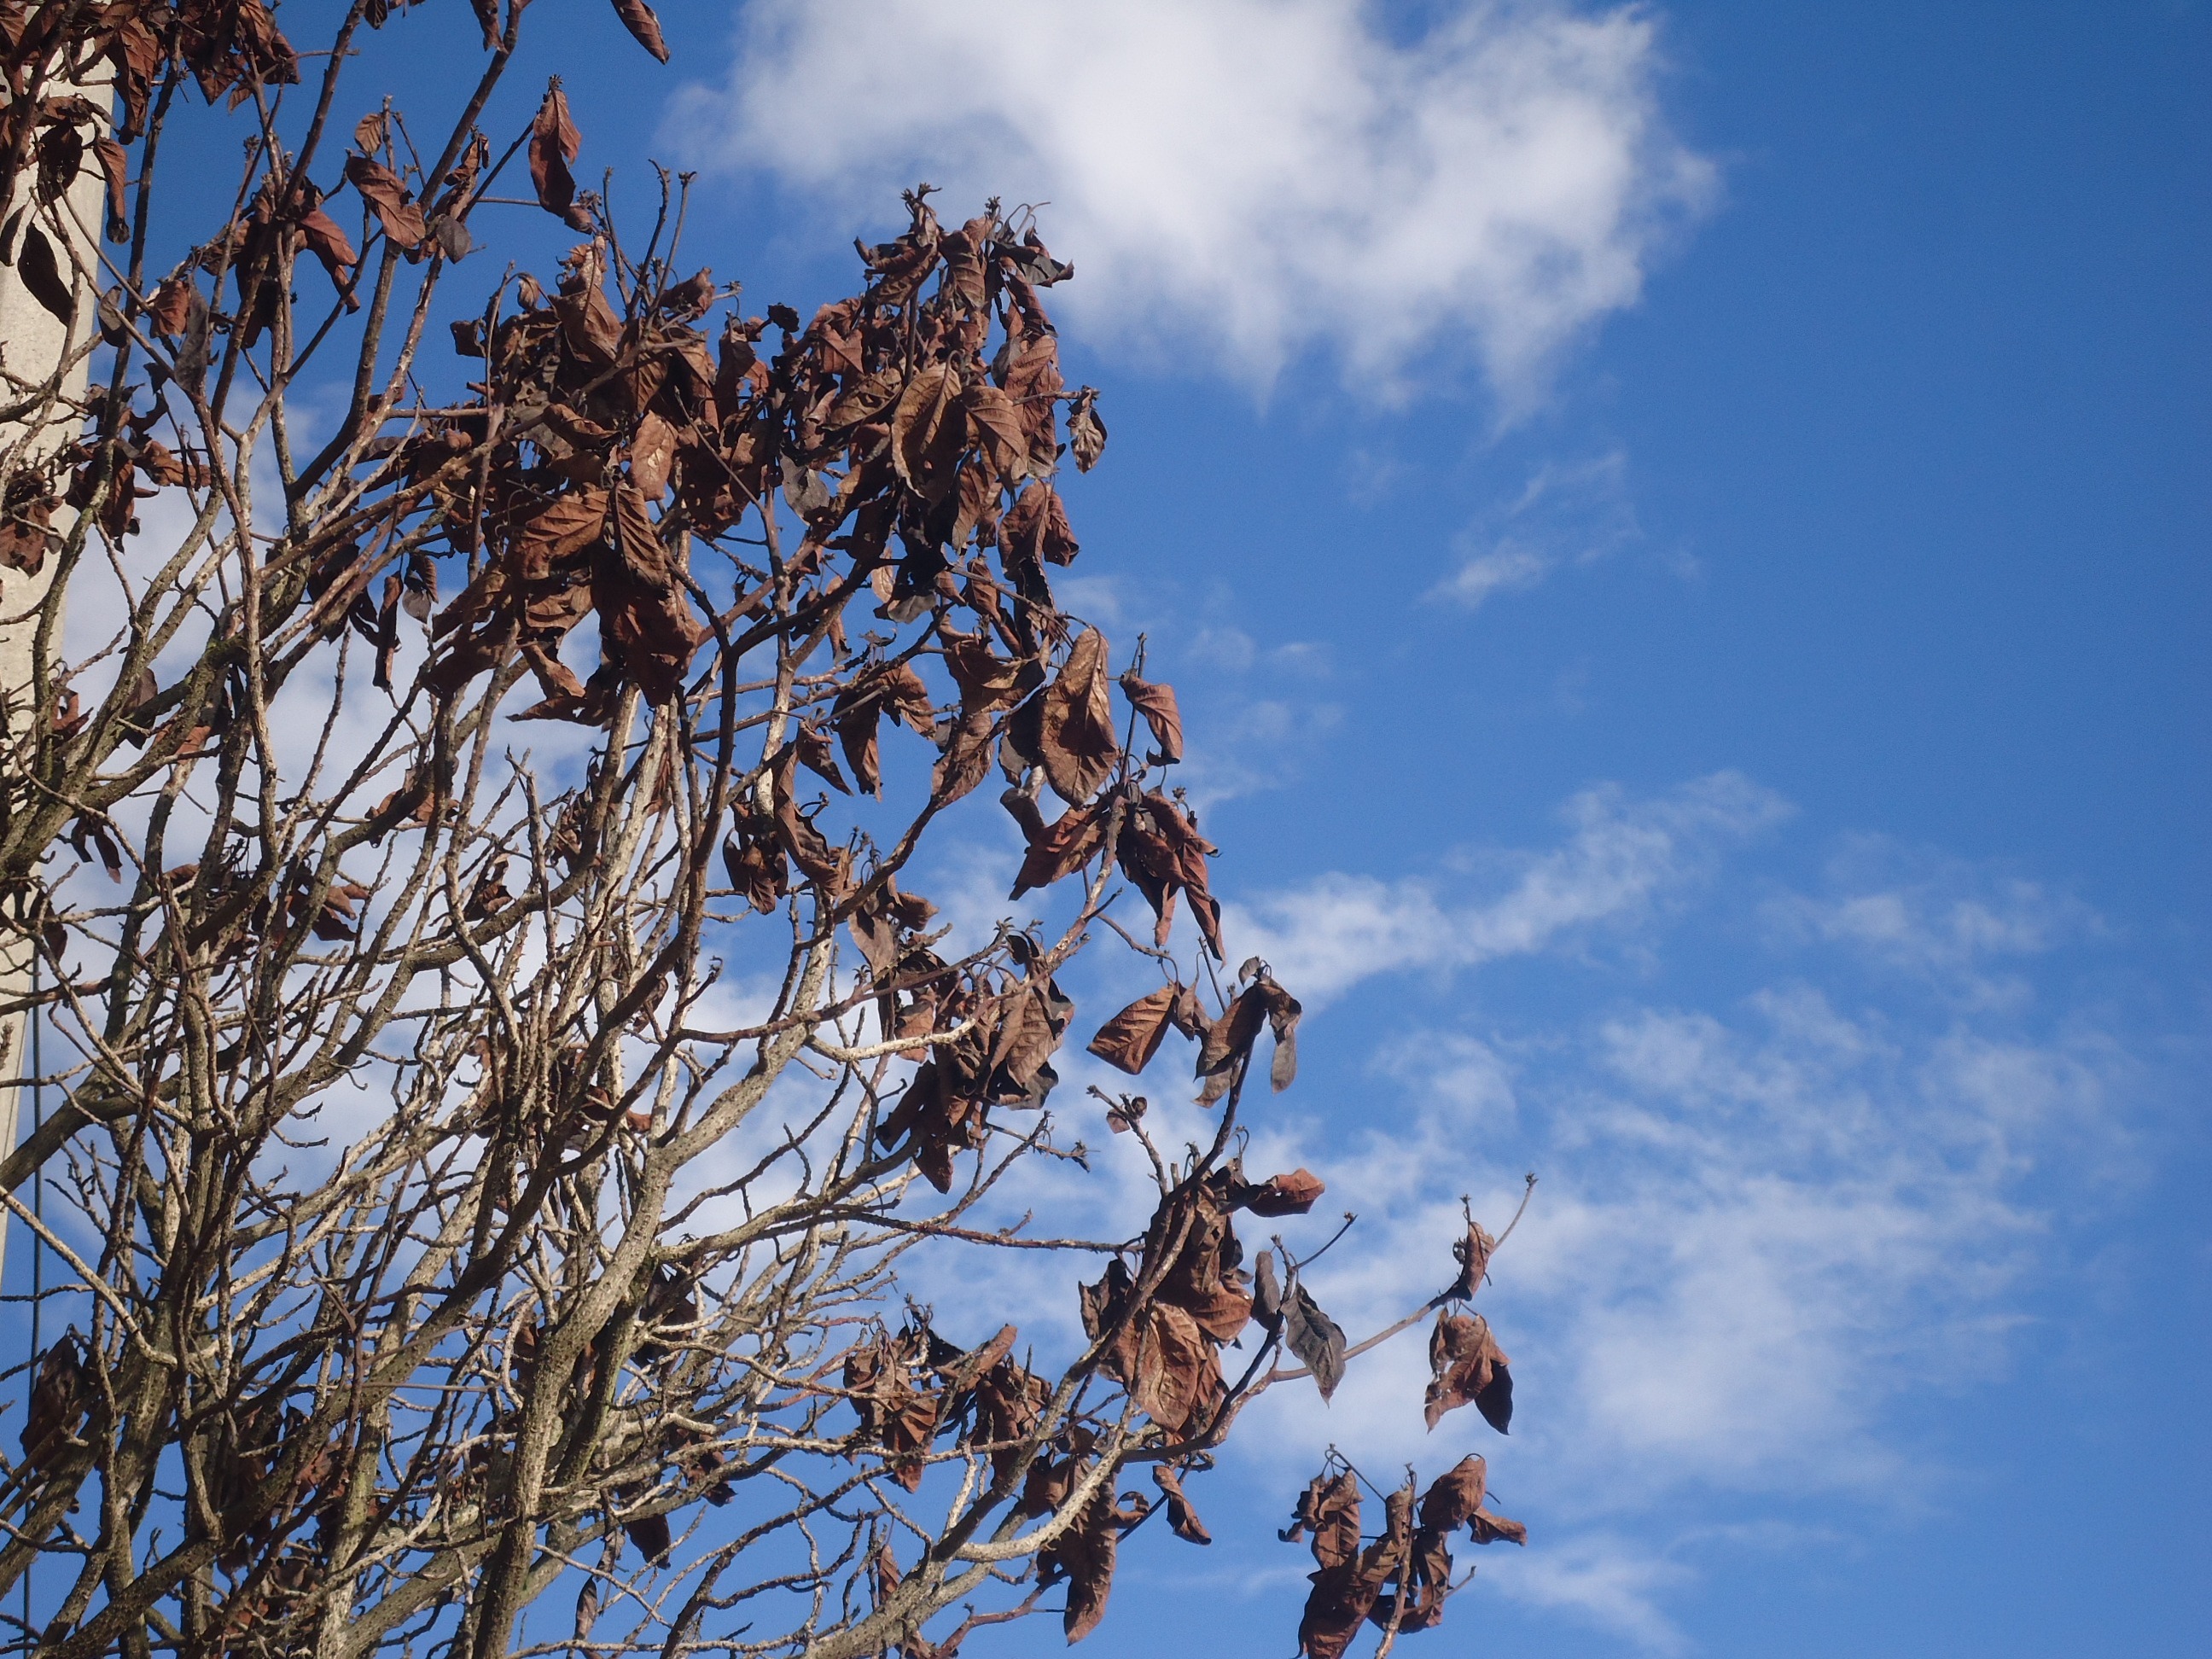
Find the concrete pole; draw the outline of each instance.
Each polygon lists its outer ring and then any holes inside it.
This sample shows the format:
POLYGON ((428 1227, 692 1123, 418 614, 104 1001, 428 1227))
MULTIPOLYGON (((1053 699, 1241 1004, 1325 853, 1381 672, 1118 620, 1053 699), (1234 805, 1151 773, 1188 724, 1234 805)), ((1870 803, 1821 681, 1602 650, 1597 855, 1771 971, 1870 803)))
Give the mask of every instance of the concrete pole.
MULTIPOLYGON (((70 248, 56 242, 57 262, 76 296, 76 319, 67 328, 30 294, 13 264, 0 265, 0 361, 16 381, 42 382, 96 325, 96 289, 78 276, 70 248)), ((39 609, 54 578, 58 562, 50 558, 38 575, 0 569, 0 700, 4 702, 10 742, 21 736, 33 705, 33 645, 39 609)), ((21 1091, 17 1080, 27 1073, 27 1023, 22 1014, 0 1016, 0 1147, 11 1151, 18 1145, 21 1091)), ((64 200, 61 228, 87 267, 97 271, 97 251, 79 228, 90 227, 94 236, 101 222, 104 185, 88 136, 85 163, 64 200)), ((20 465, 43 460, 76 435, 79 424, 65 406, 48 421, 0 422, 0 453, 20 465)), ((32 951, 24 936, 0 935, 0 1001, 18 1001, 32 987, 32 951)), ((64 401, 80 399, 88 386, 89 362, 82 359, 65 374, 60 392, 64 401)), ((66 96, 83 91, 97 106, 108 104, 107 90, 50 84, 48 95, 66 96)), ((27 169, 5 212, 11 214, 29 196, 33 170, 27 169)), ((35 209, 24 216, 27 227, 34 215, 51 240, 58 235, 53 215, 35 209)), ((54 513, 54 528, 65 533, 74 520, 73 510, 63 506, 54 513)), ((21 395, 11 384, 0 380, 0 397, 15 403, 21 395)), ((0 1273, 3 1272, 8 1226, 0 1224, 0 1273)))

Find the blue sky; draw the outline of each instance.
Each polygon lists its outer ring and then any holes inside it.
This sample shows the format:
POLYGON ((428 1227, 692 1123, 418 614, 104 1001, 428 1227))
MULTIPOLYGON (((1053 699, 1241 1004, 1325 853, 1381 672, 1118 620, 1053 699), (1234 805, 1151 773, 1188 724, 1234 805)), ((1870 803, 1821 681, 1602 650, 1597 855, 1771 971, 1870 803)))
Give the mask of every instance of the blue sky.
MULTIPOLYGON (((2212 26, 2202 4, 1355 7, 1342 0, 1010 6, 963 0, 662 4, 674 64, 653 65, 597 4, 534 10, 531 71, 564 73, 586 142, 580 177, 617 167, 618 208, 655 156, 701 172, 686 245, 756 301, 811 305, 850 286, 850 235, 891 228, 903 183, 1030 202, 1078 277, 1061 311, 1071 375, 1099 386, 1111 447, 1070 493, 1086 549, 1062 598, 1178 685, 1237 957, 1259 949, 1309 1006, 1298 1085, 1271 1108, 1254 1155, 1309 1163, 1362 1222, 1315 1282, 1346 1325, 1378 1322, 1441 1286, 1461 1193, 1496 1227, 1531 1169, 1537 1201, 1493 1270, 1492 1314, 1518 1382, 1513 1439, 1453 1419, 1425 1437, 1413 1346, 1360 1373, 1334 1403, 1270 1398, 1245 1449, 1193 1488, 1218 1543, 1139 1534, 1091 1654, 1288 1652, 1308 1559, 1272 1535, 1328 1443, 1383 1471, 1488 1453, 1498 1504, 1532 1526, 1526 1553, 1492 1549, 1433 1649, 1600 1655, 2195 1655, 2212 1629, 2206 1097, 2212 337, 2212 26)), ((951 852, 923 885, 958 920, 997 914, 1012 830, 951 852)), ((402 16, 371 49, 420 55, 453 20, 402 16)), ((1058 1646, 1041 1627, 978 1636, 975 1654, 1058 1646)), ((1115 1007, 1115 969, 1101 969, 1085 1012, 1115 1007)))
POLYGON ((1040 200, 1054 251, 1074 260, 1070 355, 1104 392, 1109 462, 1079 486, 1081 602, 1116 636, 1142 628, 1182 695, 1235 927, 1316 1009, 1273 1133, 1362 1212, 1371 1253, 1328 1286, 1341 1305, 1408 1305, 1427 1291, 1461 1191, 1496 1218, 1526 1168, 1546 1179, 1495 1274, 1495 1317, 1522 1382, 1516 1437, 1418 1424, 1419 1355, 1401 1354, 1322 1408, 1291 1401, 1206 1486, 1212 1552, 1149 1538, 1126 1566, 1099 1653, 1288 1651, 1305 1558, 1270 1534, 1325 1443, 1388 1469, 1482 1449, 1531 1548, 1484 1568, 1437 1644, 1564 1654, 2197 1654, 2212 1627, 2206 1431, 2206 767, 2212 31, 2197 5, 1353 9, 1312 4, 665 8, 682 84, 658 137, 707 171, 700 244, 758 294, 830 291, 840 233, 887 225, 900 182, 1040 200))

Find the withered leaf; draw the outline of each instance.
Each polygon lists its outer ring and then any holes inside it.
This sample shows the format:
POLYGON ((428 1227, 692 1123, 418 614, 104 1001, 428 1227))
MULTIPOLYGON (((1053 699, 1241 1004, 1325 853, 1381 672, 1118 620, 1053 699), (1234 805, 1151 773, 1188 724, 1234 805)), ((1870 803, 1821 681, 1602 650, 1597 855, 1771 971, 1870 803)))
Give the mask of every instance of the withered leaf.
POLYGON ((1477 1409, 1487 1422, 1501 1434, 1509 1433, 1513 1408, 1512 1382, 1509 1365, 1504 1355, 1499 1352, 1493 1364, 1490 1381, 1475 1396, 1477 1409))
POLYGON ((771 914, 776 909, 779 898, 788 890, 787 866, 781 850, 756 837, 744 842, 726 841, 722 853, 732 888, 761 914, 771 914))
POLYGON ((1226 1091, 1231 1074, 1238 1062, 1249 1054, 1266 1018, 1267 1000, 1256 984, 1239 994, 1223 1013, 1207 1027, 1195 1064, 1195 1076, 1219 1083, 1218 1088, 1210 1087, 1202 1097, 1202 1103, 1209 1103, 1226 1091))
POLYGON ((95 139, 93 146, 102 169, 106 186, 106 206, 104 231, 108 241, 120 243, 130 240, 131 230, 127 204, 128 156, 123 146, 113 139, 104 136, 95 139))
MULTIPOLYGON (((1170 938, 1177 895, 1188 896, 1207 948, 1218 960, 1224 957, 1219 933, 1219 907, 1208 890, 1207 858, 1218 849, 1198 834, 1194 821, 1178 803, 1155 790, 1144 795, 1122 826, 1117 848, 1120 866, 1143 893, 1156 913, 1155 945, 1164 946, 1170 938)), ((1228 1086, 1225 1081, 1204 1097, 1217 1098, 1228 1086)))
POLYGON ((1058 491, 1050 483, 1036 483, 1025 489, 1006 512, 1000 526, 1000 545, 1016 557, 1065 566, 1072 563, 1081 550, 1058 491))
POLYGON ((797 738, 798 755, 800 763, 842 793, 851 794, 852 789, 836 763, 828 736, 817 727, 809 724, 801 726, 797 738))
POLYGON ((880 700, 855 684, 840 694, 833 708, 833 718, 843 752, 859 790, 881 798, 878 732, 883 707, 880 700))
POLYGON ((1030 1432, 1053 1391, 1046 1382, 1006 1358, 983 1373, 975 1387, 975 1437, 996 1448, 991 1453, 994 1480, 1005 1480, 1024 1456, 1018 1443, 1030 1432))
POLYGON ((932 771, 932 796, 941 805, 957 801, 973 791, 989 774, 991 768, 991 741, 995 726, 988 712, 970 710, 955 726, 949 743, 932 771))
POLYGON ((345 178, 375 211, 387 237, 402 249, 413 249, 420 245, 428 233, 422 207, 411 201, 402 180, 386 166, 364 155, 349 155, 345 163, 345 178))
POLYGON ((1280 1284, 1272 1250, 1262 1250, 1255 1265, 1255 1286, 1251 1310, 1252 1318, 1271 1334, 1278 1328, 1283 1318, 1280 1284))
MULTIPOLYGON (((1158 1299, 1180 1307, 1192 1315, 1202 1332, 1218 1344, 1236 1340, 1251 1317, 1252 1298, 1240 1267, 1243 1250, 1231 1227, 1220 1188, 1212 1181, 1189 1187, 1174 1204, 1189 1208, 1190 1216, 1183 1245, 1159 1284, 1158 1299)), ((1173 1231, 1174 1218, 1168 1218, 1170 1231, 1173 1231)))
POLYGON ((579 231, 589 232, 592 227, 591 216, 575 204, 575 184, 569 167, 580 151, 580 134, 574 122, 558 77, 553 78, 532 123, 528 151, 529 167, 538 204, 579 231))
POLYGON ((793 865, 811 879, 842 892, 850 862, 850 848, 832 847, 807 816, 800 812, 794 786, 798 750, 796 743, 786 745, 772 769, 772 785, 775 799, 775 823, 780 842, 793 865))
POLYGON ((1018 897, 1025 891, 1051 884, 1077 869, 1099 851, 1104 842, 1101 812, 1095 808, 1071 808, 1046 829, 1041 838, 1031 841, 1009 897, 1018 897))
POLYGON ((1470 1534, 1475 1543, 1484 1545, 1502 1540, 1525 1547, 1527 1540, 1527 1528, 1523 1523, 1483 1510, 1479 1510, 1469 1518, 1470 1534))
POLYGON ((666 64, 670 55, 655 14, 642 0, 613 0, 617 16, 632 36, 660 63, 666 64))
POLYGON ((82 168, 85 147, 84 138, 70 122, 63 121, 47 126, 39 138, 33 199, 40 204, 49 204, 63 196, 74 183, 82 168))
POLYGON ((55 538, 52 522, 53 513, 62 503, 44 479, 27 469, 20 471, 8 483, 3 510, 0 510, 0 566, 37 575, 42 569, 55 538))
POLYGON ((1041 730, 1041 759, 1048 782, 1070 805, 1079 805, 1095 793, 1111 776, 1121 753, 1115 730, 1106 669, 1109 646, 1102 631, 1091 628, 1074 640, 1060 672, 1043 693, 1041 730))
POLYGON ((1310 1549, 1318 1565, 1327 1570, 1352 1562, 1359 1553, 1361 1535, 1361 1499, 1358 1478, 1348 1468, 1332 1477, 1324 1473, 1311 1480, 1297 1503, 1291 1528, 1281 1535, 1290 1542, 1310 1532, 1310 1549))
POLYGON ((1442 1621, 1445 1601, 1452 1592, 1452 1561, 1443 1534, 1424 1527, 1402 1540, 1394 1539, 1386 1544, 1387 1560, 1378 1563, 1388 1578, 1395 1577, 1398 1593, 1380 1595, 1369 1613, 1370 1621, 1381 1629, 1410 1632, 1432 1628, 1442 1621))
POLYGON ((1302 1282, 1293 1282, 1284 1304, 1285 1342, 1293 1354, 1310 1370, 1325 1401, 1330 1398, 1341 1380, 1345 1370, 1346 1340, 1343 1330, 1322 1311, 1302 1282))
POLYGON ((896 375, 887 369, 866 378, 855 378, 849 381, 823 416, 823 427, 832 429, 846 428, 872 419, 890 408, 899 398, 903 389, 896 375))
POLYGON ((1278 1094, 1286 1089, 1295 1079, 1297 1067, 1296 1030, 1302 1013, 1302 1005, 1272 980, 1263 976, 1255 988, 1263 994, 1269 1024, 1275 1042, 1270 1071, 1271 1088, 1278 1094))
POLYGON ((95 1387, 82 1340, 72 1330, 48 1348, 39 1359, 21 1437, 25 1468, 35 1478, 42 1478, 88 1420, 95 1387))
POLYGON ((967 424, 990 468, 1002 485, 1011 486, 1028 474, 1028 438, 1018 410, 1004 391, 987 381, 978 381, 960 392, 960 401, 967 424))
POLYGON ((1048 1585, 1066 1580, 1067 1587, 1063 1629, 1068 1644, 1079 1642, 1096 1629, 1104 1614, 1114 1573, 1122 1519, 1116 1512, 1111 1484, 1103 1486, 1086 1507, 1082 1518, 1039 1557, 1040 1583, 1048 1585))
POLYGON ((915 1387, 905 1340, 878 1341, 860 1345, 847 1353, 842 1378, 848 1399, 860 1419, 855 1438, 860 1443, 879 1446, 891 1463, 891 1476, 909 1492, 918 1490, 925 1470, 923 1459, 936 1430, 941 1401, 939 1395, 915 1387))
POLYGON ((933 503, 944 499, 953 485, 957 468, 967 441, 967 420, 955 371, 949 364, 939 363, 922 368, 907 385, 897 403, 891 418, 892 459, 899 478, 933 503))
POLYGON ((156 336, 165 338, 178 338, 185 333, 194 303, 200 299, 190 273, 179 270, 161 282, 149 307, 149 316, 156 336))
POLYGON ((1421 1498, 1419 1513, 1421 1527, 1449 1534, 1465 1523, 1481 1506, 1486 1483, 1486 1463, 1481 1456, 1470 1455, 1434 1482, 1421 1498))
POLYGON ((64 279, 52 245, 41 229, 34 224, 24 226, 15 260, 16 270, 28 293, 48 312, 66 326, 75 319, 75 303, 69 283, 64 279))
POLYGON ((613 489, 612 538, 603 545, 592 577, 592 602, 599 615, 603 642, 611 647, 628 677, 655 703, 677 694, 691 659, 709 632, 696 614, 638 488, 626 482, 613 489))
POLYGON ((1234 1204, 1263 1218, 1307 1213, 1325 1190, 1325 1182, 1303 1167, 1285 1174, 1278 1174, 1256 1185, 1240 1185, 1234 1192, 1234 1204))
POLYGON ((1060 1045, 1075 1006, 1049 977, 1026 981, 1000 1003, 998 1030, 985 1071, 988 1097, 1012 1103, 1038 1103, 1058 1079, 1046 1063, 1060 1045))
POLYGON ((1128 1379, 1131 1395, 1138 1407, 1169 1431, 1181 1431, 1211 1402, 1222 1386, 1218 1352, 1187 1309, 1157 1301, 1143 1309, 1135 1320, 1137 1336, 1133 1376, 1128 1379))
POLYGON ((672 1547, 672 1529, 669 1516, 665 1513, 638 1517, 625 1522, 625 1533, 629 1541, 648 1562, 657 1566, 665 1565, 672 1547))
POLYGON ((1173 1022, 1171 1016, 1188 991, 1178 982, 1164 986, 1121 1009, 1102 1027, 1087 1047, 1088 1052, 1128 1074, 1138 1075, 1152 1060, 1173 1022))
POLYGON ((1086 385, 1079 389, 1071 404, 1066 422, 1069 443, 1079 471, 1088 472, 1098 461, 1107 443, 1107 429, 1095 410, 1098 392, 1086 385))
POLYGON ((323 264, 333 284, 345 298, 348 309, 357 309, 359 303, 349 289, 349 271, 358 264, 358 256, 342 228, 323 209, 317 207, 301 218, 298 226, 309 252, 323 264))
POLYGON ((658 312, 678 320, 690 320, 703 315, 712 307, 716 293, 710 267, 703 267, 688 279, 665 286, 655 306, 658 312))
POLYGON ((650 411, 641 420, 629 447, 629 479, 649 501, 658 501, 665 495, 678 446, 678 434, 675 427, 656 411, 650 411))
POLYGON ((1486 1420, 1501 1433, 1508 1432, 1512 1412, 1512 1388, 1507 1357, 1498 1346, 1486 1321, 1480 1315, 1441 1314, 1431 1337, 1430 1353, 1432 1377, 1425 1394, 1425 1419, 1431 1431, 1444 1413, 1473 1401, 1486 1420))
POLYGON ((1455 1299, 1469 1300, 1474 1297, 1486 1273, 1487 1263, 1497 1243, 1480 1225, 1470 1222, 1467 1235, 1454 1244, 1454 1255, 1460 1266, 1460 1276, 1448 1296, 1455 1299))
POLYGON ((1031 661, 1013 662, 1000 658, 992 650, 987 635, 964 634, 940 628, 945 666, 960 688, 963 711, 989 713, 1012 705, 1040 681, 1042 671, 1031 661))
POLYGON ((1298 1628, 1299 1651, 1307 1659, 1340 1659, 1369 1614, 1381 1589, 1381 1580, 1361 1571, 1361 1564, 1354 1559, 1309 1575, 1312 1586, 1298 1628))
POLYGON ((1018 1334, 1017 1326, 1006 1323, 988 1341, 974 1350, 967 1351, 939 1368, 949 1399, 955 1398, 969 1390, 985 1374, 1009 1356, 1018 1334))
POLYGON ((1185 1493, 1176 1472, 1163 1462, 1153 1465, 1152 1479, 1164 1495, 1170 1528, 1179 1537, 1198 1545, 1210 1545, 1212 1539, 1185 1493))
POLYGON ((1170 685, 1146 682, 1130 672, 1122 675, 1119 682, 1126 697, 1150 726, 1157 749, 1151 761, 1157 765, 1179 763, 1183 755, 1183 736, 1182 721, 1174 690, 1170 685))

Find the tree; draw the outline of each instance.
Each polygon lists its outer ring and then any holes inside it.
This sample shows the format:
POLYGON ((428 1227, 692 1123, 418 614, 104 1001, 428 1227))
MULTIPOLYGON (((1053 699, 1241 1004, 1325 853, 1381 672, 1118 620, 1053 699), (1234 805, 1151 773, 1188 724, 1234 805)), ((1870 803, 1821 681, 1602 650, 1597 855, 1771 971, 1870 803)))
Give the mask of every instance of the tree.
MULTIPOLYGON (((398 0, 354 0, 319 59, 297 52, 260 0, 7 0, 6 261, 56 337, 7 363, 0 599, 30 644, 0 763, 0 890, 11 947, 39 963, 9 1005, 41 1020, 58 1108, 0 1166, 9 1208, 57 1267, 43 1347, 25 1367, 21 1456, 6 1468, 0 1597, 40 1571, 39 1653, 736 1652, 950 1655, 976 1626, 1055 1610, 1075 1640, 1103 1613, 1121 1538, 1149 1518, 1206 1542, 1187 1488, 1261 1392, 1310 1376, 1327 1394, 1351 1358, 1435 1310, 1431 1417, 1470 1401, 1502 1431, 1510 1376, 1474 1298, 1493 1242, 1470 1220, 1449 1289, 1357 1347, 1316 1304, 1286 1245, 1244 1261, 1234 1218, 1302 1215, 1323 1189, 1308 1171, 1247 1175, 1238 1127, 1264 1031, 1273 1089, 1291 1082, 1299 1005, 1257 960, 1229 980, 1206 837, 1170 780, 1183 738, 1174 693, 1054 601, 1049 577, 1079 554, 1061 486, 1106 447, 1094 390, 1064 386, 1042 292, 1070 276, 1026 216, 993 204, 948 230, 920 187, 853 298, 746 318, 706 270, 683 275, 685 185, 668 179, 640 243, 573 176, 582 143, 557 80, 524 121, 497 99, 526 9, 478 0, 483 73, 450 122, 340 89, 356 47, 398 0), (1079 1158, 1047 1103, 1073 1010, 1056 976, 1109 930, 1158 967, 1160 987, 1104 1024, 1090 1052, 1135 1074, 1174 1031, 1192 1042, 1212 1139, 1177 1156, 1155 1142, 1141 1097, 1092 1092, 1156 1173, 1157 1207, 1132 1237, 1085 1242, 989 1218, 1036 1160, 1079 1158), (957 944, 902 880, 997 772, 1026 845, 1012 890, 1060 919, 957 944), (901 1301, 950 1254, 1015 1252, 1071 1271, 1087 1340, 1041 1343, 969 1309, 901 1301), (580 237, 550 283, 499 269, 483 246, 526 168, 532 198, 580 237), (187 248, 174 222, 225 131, 247 140, 231 201, 187 248), (15 1196, 36 1171, 58 1195, 41 1221, 15 1196), (102 646, 68 661, 64 606, 102 646), (325 432, 307 412, 331 383, 346 394, 325 432)), ((1316 1656, 1436 1623, 1452 1584, 1449 1535, 1518 1536, 1482 1508, 1481 1459, 1467 1458, 1362 1540, 1357 1474, 1334 1460, 1297 1508, 1320 1567, 1300 1639, 1316 1656)), ((617 0, 630 32, 665 58, 652 13, 617 0)))

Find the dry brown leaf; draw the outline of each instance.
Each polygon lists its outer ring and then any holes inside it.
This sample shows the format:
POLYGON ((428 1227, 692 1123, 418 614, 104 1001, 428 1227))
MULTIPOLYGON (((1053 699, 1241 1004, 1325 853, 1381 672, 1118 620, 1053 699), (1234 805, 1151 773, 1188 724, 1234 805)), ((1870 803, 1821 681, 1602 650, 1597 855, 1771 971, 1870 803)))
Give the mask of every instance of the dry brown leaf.
POLYGON ((1095 809, 1072 808, 1046 829, 1042 838, 1032 842, 1009 896, 1018 897, 1023 892, 1051 884, 1081 866, 1103 846, 1102 813, 1095 809))
POLYGON ((1097 389, 1087 386, 1081 387, 1072 401, 1067 417, 1068 442, 1079 471, 1087 472, 1098 462, 1107 442, 1107 429, 1096 412, 1097 389))
POLYGON ((1139 1409, 1170 1431, 1181 1431, 1212 1401, 1223 1385, 1218 1348, 1202 1333, 1195 1318, 1185 1308, 1157 1301, 1141 1310, 1135 1321, 1134 1376, 1128 1379, 1131 1395, 1139 1409))
POLYGON ((1508 1358, 1498 1346, 1486 1321, 1480 1315, 1442 1313, 1432 1332, 1430 1351, 1432 1377, 1425 1394, 1425 1419, 1431 1431, 1444 1413, 1472 1401, 1485 1418, 1501 1433, 1508 1432, 1512 1412, 1512 1389, 1508 1358))
POLYGON ((663 64, 669 61, 670 54, 656 15, 652 9, 641 0, 612 0, 617 16, 632 36, 663 64))
POLYGON ((1455 1531, 1480 1508, 1486 1486, 1486 1463, 1481 1456, 1470 1455, 1434 1482, 1420 1499, 1419 1516, 1421 1527, 1446 1534, 1455 1531))
POLYGON ((1171 1017, 1188 991, 1179 982, 1163 987, 1121 1010, 1103 1026, 1087 1046, 1087 1052, 1131 1075, 1139 1074, 1152 1060, 1173 1023, 1171 1017))
POLYGON ((1048 783, 1072 805, 1089 799, 1111 776, 1121 753, 1115 732, 1107 672, 1108 645, 1103 632, 1091 628, 1076 638, 1060 674, 1044 691, 1040 732, 1040 756, 1048 783))
POLYGON ((351 155, 346 159, 345 177, 375 212, 388 240, 404 250, 419 246, 427 233, 422 208, 412 202, 402 181, 387 167, 366 155, 351 155))
POLYGON ((1163 1494, 1171 1530, 1178 1536, 1198 1545, 1210 1545, 1212 1539, 1185 1493, 1177 1474, 1164 1462, 1153 1465, 1152 1478, 1163 1494))
POLYGON ((1321 1309, 1302 1282, 1294 1281, 1284 1303, 1284 1341, 1291 1351, 1312 1374, 1324 1401, 1329 1400, 1342 1377, 1346 1364, 1346 1337, 1341 1328, 1321 1309))
POLYGON ((200 300, 191 276, 186 271, 178 271, 162 280, 149 307, 149 316, 157 337, 177 338, 185 334, 196 301, 204 312, 204 301, 200 300))
POLYGON ((1057 490, 1048 483, 1035 483, 1024 490, 1005 514, 999 530, 1002 548, 1015 557, 1065 566, 1072 563, 1081 550, 1057 490))
POLYGON ((1470 1534, 1476 1544, 1484 1545, 1502 1540, 1526 1547, 1528 1528, 1519 1522, 1479 1510, 1469 1520, 1470 1534))
POLYGON ((1235 1205, 1264 1218, 1308 1212, 1326 1190, 1324 1182, 1303 1167, 1288 1173, 1271 1176, 1265 1182, 1236 1188, 1235 1205))
POLYGON ((629 480, 649 501, 659 502, 666 492, 677 448, 677 428, 656 411, 648 411, 640 422, 629 448, 629 480))
POLYGON ((1152 732, 1156 751, 1150 758, 1152 764, 1174 764, 1182 760, 1183 738, 1182 720, 1174 690, 1170 685, 1145 682, 1132 672, 1122 674, 1119 683, 1125 696, 1152 732))
POLYGON ((958 463, 967 442, 967 422, 956 373, 950 365, 940 363, 924 368, 908 382, 899 398, 891 418, 892 457, 899 478, 933 503, 943 500, 953 486, 958 463))
POLYGON ((977 381, 960 393, 960 401, 969 432, 972 433, 985 459, 1000 485, 1010 488, 1028 474, 1029 466, 1028 438, 1018 409, 1004 391, 987 381, 977 381))

